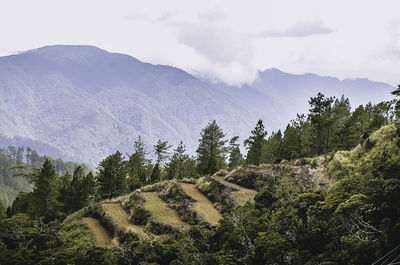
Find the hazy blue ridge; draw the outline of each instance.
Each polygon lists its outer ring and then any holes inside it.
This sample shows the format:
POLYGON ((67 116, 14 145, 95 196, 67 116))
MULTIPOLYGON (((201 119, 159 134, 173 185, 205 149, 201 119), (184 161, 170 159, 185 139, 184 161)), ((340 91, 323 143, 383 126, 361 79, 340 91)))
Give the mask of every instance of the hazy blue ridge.
POLYGON ((133 143, 140 133, 148 145, 149 151, 158 138, 177 144, 181 140, 186 143, 188 150, 193 153, 197 145, 200 131, 209 121, 215 119, 230 136, 236 135, 247 136, 259 116, 255 112, 248 110, 226 93, 219 90, 183 71, 173 67, 144 63, 130 56, 112 53, 90 46, 68 46, 58 45, 45 47, 15 55, 0 58, 0 144, 5 147, 9 144, 20 145, 32 143, 39 152, 70 160, 75 160, 95 165, 107 155, 118 150, 122 152, 132 152, 133 143))

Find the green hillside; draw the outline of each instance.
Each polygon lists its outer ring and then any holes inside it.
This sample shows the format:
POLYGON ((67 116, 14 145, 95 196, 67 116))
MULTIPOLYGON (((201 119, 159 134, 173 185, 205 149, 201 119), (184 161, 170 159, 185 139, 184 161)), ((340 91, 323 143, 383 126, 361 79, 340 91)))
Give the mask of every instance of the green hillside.
POLYGON ((174 149, 165 141, 159 140, 154 146, 154 162, 150 158, 141 136, 133 143, 133 152, 125 157, 118 151, 101 161, 96 172, 88 171, 82 165, 64 173, 55 160, 45 159, 38 168, 19 162, 19 173, 29 177, 31 190, 19 193, 7 210, 0 203, 0 257, 9 264, 272 264, 370 264, 390 251, 400 244, 400 156, 400 121, 396 119, 399 106, 395 101, 374 105, 360 106, 351 113, 349 103, 344 97, 339 101, 319 95, 310 100, 310 112, 307 120, 303 114, 288 125, 284 133, 274 131, 268 138, 261 119, 244 142, 248 155, 242 156, 237 136, 231 139, 227 147, 225 134, 216 122, 212 121, 201 131, 196 157, 189 157, 182 142, 174 149))
MULTIPOLYGON (((143 238, 133 230, 133 237, 122 234, 114 233, 114 237, 123 252, 144 251, 150 239, 156 247, 151 249, 151 261, 161 264, 168 264, 173 260, 179 264, 185 264, 194 251, 202 261, 211 264, 259 264, 368 264, 399 243, 400 227, 398 198, 400 183, 397 178, 400 167, 400 125, 392 124, 381 128, 351 151, 341 151, 314 159, 304 160, 284 161, 278 164, 263 164, 259 166, 242 167, 231 172, 219 172, 215 175, 189 182, 173 180, 154 185, 144 187, 128 196, 121 197, 121 204, 128 214, 131 224, 137 224, 150 233, 158 236, 143 238), (195 225, 202 223, 204 211, 198 209, 195 203, 202 203, 213 209, 228 213, 220 219, 215 229, 211 224, 195 225), (157 209, 146 206, 146 201, 155 196, 164 203, 163 218, 157 218, 157 209), (191 219, 176 213, 179 206, 174 203, 174 197, 184 201, 188 212, 192 212, 195 217, 191 219), (239 189, 256 194, 255 199, 244 205, 238 198, 239 189), (178 217, 191 228, 184 233, 170 221, 178 217), (202 193, 206 200, 201 200, 192 194, 193 188, 202 193)), ((96 216, 109 232, 119 230, 110 226, 95 212, 87 212, 87 215, 96 216)), ((118 256, 119 251, 110 247, 111 253, 118 256)), ((137 257, 132 260, 139 261, 143 258, 137 257)))

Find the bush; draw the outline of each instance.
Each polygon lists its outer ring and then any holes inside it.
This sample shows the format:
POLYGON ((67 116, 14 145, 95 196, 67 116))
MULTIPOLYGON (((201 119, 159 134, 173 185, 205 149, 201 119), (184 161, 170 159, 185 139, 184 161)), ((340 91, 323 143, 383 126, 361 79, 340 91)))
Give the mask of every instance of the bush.
POLYGON ((125 202, 124 208, 128 210, 130 213, 130 218, 131 222, 137 225, 146 225, 148 222, 151 215, 143 206, 144 202, 144 199, 139 195, 140 194, 136 192, 132 194, 131 195, 126 203, 125 202))
POLYGON ((311 168, 315 168, 314 169, 318 167, 318 163, 317 159, 313 159, 311 162, 311 165, 310 163, 311 168))

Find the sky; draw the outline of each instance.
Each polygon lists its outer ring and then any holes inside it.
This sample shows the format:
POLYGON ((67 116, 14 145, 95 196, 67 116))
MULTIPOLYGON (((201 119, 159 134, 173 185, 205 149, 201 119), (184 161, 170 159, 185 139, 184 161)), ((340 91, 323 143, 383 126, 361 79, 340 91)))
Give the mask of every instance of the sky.
POLYGON ((259 69, 278 68, 283 71, 300 74, 309 72, 343 78, 367 78, 395 85, 400 84, 400 0, 363 1, 319 0, 315 1, 301 0, 286 1, 252 0, 243 1, 227 0, 210 1, 164 0, 155 1, 117 0, 34 0, 0 0, 0 56, 8 55, 48 45, 65 44, 93 45, 111 52, 125 53, 145 62, 175 66, 194 74, 238 85, 256 80, 259 69))

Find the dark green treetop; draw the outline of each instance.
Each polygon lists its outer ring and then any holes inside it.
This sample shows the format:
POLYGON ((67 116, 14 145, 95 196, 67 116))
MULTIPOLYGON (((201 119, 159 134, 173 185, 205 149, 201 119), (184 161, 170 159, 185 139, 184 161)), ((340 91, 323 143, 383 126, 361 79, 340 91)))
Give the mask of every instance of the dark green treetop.
POLYGON ((263 122, 261 119, 259 119, 256 126, 251 132, 252 135, 247 139, 244 141, 244 145, 247 147, 248 151, 246 159, 246 164, 248 164, 259 165, 261 161, 263 145, 264 143, 265 137, 267 134, 264 127, 263 122))
POLYGON ((200 174, 212 174, 225 166, 225 146, 226 140, 224 140, 225 134, 222 130, 218 125, 214 119, 213 121, 208 123, 206 127, 202 129, 201 133, 201 137, 199 140, 199 145, 196 151, 197 153, 198 168, 200 174))

